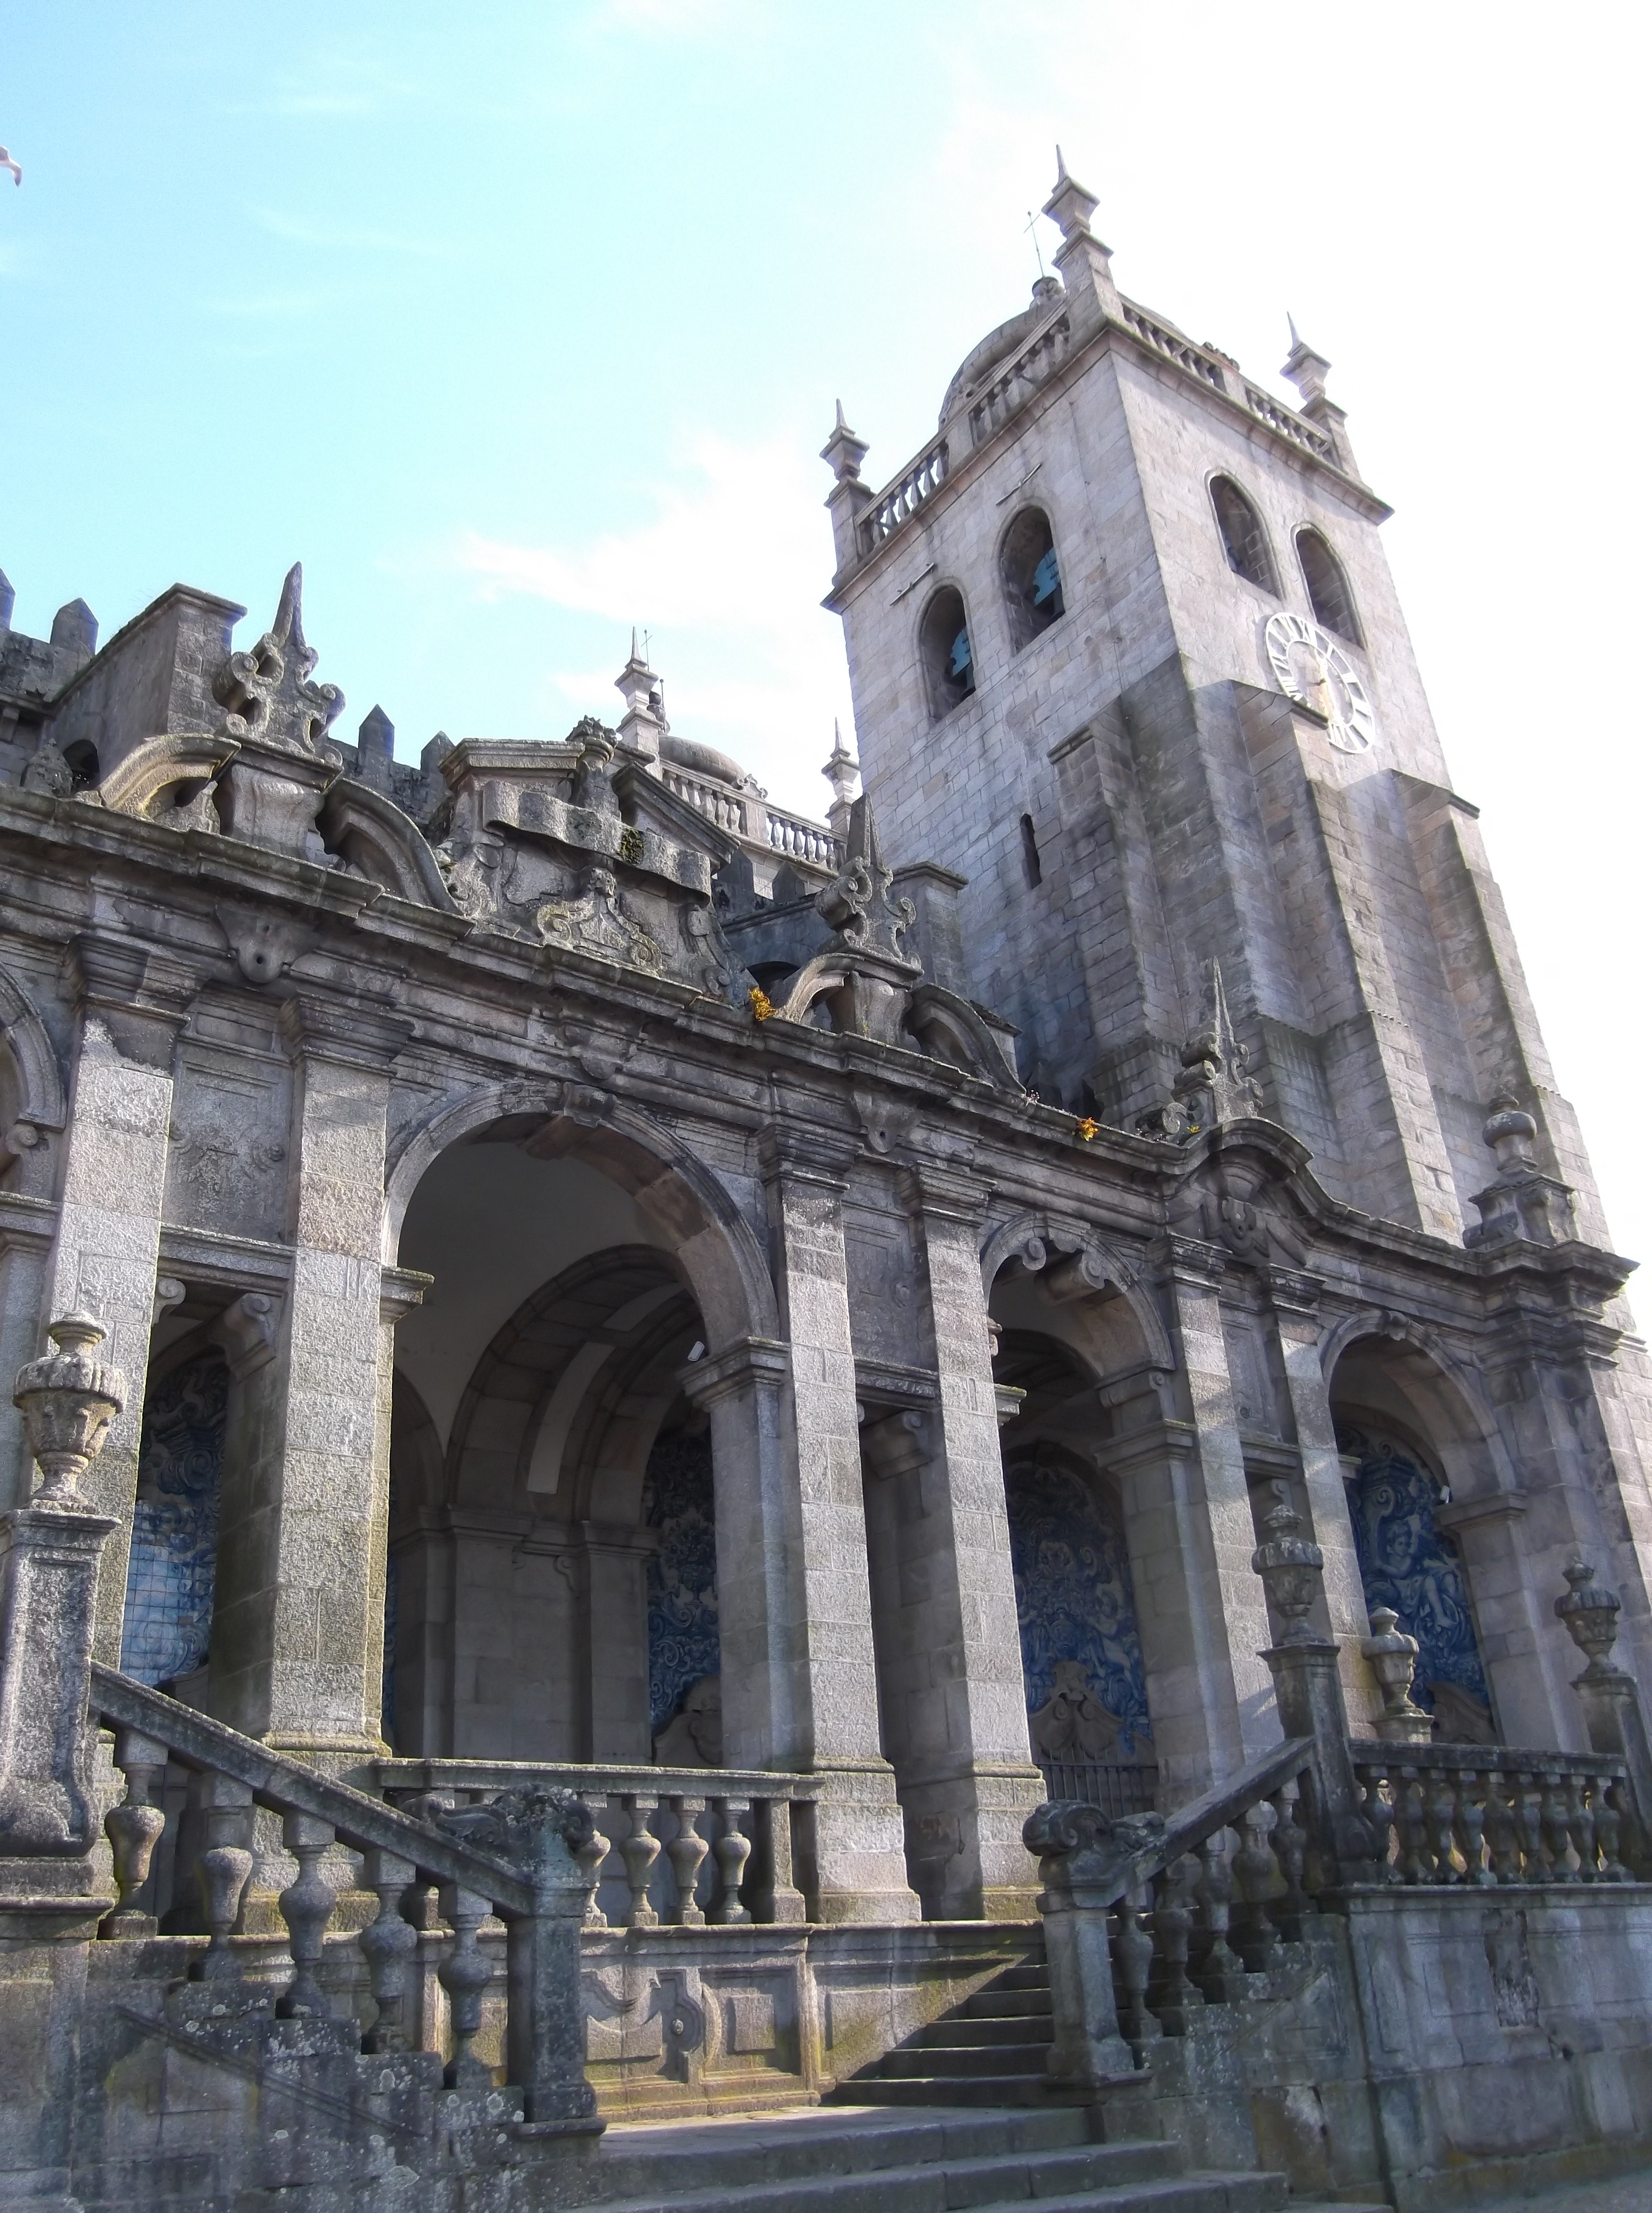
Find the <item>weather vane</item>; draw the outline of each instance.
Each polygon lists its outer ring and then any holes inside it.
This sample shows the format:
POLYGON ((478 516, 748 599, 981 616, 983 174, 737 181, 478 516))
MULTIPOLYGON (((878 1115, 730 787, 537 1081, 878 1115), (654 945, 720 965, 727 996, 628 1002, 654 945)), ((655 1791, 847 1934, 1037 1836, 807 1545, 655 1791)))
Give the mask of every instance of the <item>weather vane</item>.
POLYGON ((1036 227, 1039 218, 1033 211, 1028 210, 1026 230, 1033 242, 1041 281, 1046 274, 1043 262, 1036 227))

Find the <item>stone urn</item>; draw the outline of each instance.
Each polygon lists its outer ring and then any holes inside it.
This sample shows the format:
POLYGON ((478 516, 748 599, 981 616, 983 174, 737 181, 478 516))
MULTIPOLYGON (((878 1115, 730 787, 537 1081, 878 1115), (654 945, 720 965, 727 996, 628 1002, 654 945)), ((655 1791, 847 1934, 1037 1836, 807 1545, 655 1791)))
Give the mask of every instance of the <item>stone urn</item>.
POLYGON ((27 1444, 44 1478, 30 1503, 72 1511, 89 1511, 76 1494, 82 1474, 100 1450, 110 1424, 125 1405, 126 1380, 119 1369, 93 1356, 107 1333, 91 1314, 76 1311, 51 1322, 46 1332, 56 1350, 21 1368, 16 1377, 14 1402, 22 1413, 27 1444))
POLYGON ((1376 1724, 1378 1736, 1390 1742, 1427 1742, 1432 1736, 1432 1719, 1429 1713, 1416 1705, 1410 1695, 1419 1646, 1417 1639, 1399 1629, 1399 1616, 1393 1609, 1381 1606, 1370 1611, 1371 1635, 1362 1642, 1362 1649, 1383 1693, 1384 1710, 1376 1724))
POLYGON ((1272 1612, 1284 1625, 1278 1641, 1282 1647, 1318 1645, 1323 1642, 1307 1619, 1319 1595, 1322 1584, 1323 1552, 1316 1544, 1296 1534, 1302 1521, 1290 1502, 1289 1485, 1282 1480, 1271 1484, 1276 1503, 1263 1521, 1269 1537, 1253 1553, 1252 1568, 1262 1579, 1272 1612))
POLYGON ((1570 1589, 1554 1602, 1554 1611, 1588 1661, 1583 1680, 1594 1680, 1617 1674, 1609 1660, 1617 1636, 1621 1600, 1609 1589, 1594 1586, 1595 1569, 1576 1556, 1563 1570, 1570 1589))

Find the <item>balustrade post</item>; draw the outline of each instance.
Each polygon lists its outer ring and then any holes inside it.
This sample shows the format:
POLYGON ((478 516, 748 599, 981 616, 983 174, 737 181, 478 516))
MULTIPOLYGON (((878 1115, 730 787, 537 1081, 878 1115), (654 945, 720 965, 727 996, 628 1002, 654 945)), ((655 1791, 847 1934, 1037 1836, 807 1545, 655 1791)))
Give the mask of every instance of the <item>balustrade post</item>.
POLYGON ((649 1880, 661 1851, 660 1842, 649 1827, 649 1817, 656 1808, 660 1801, 653 1796, 628 1794, 621 1801, 631 1826, 619 1848, 626 1868, 631 1899, 626 1924, 632 1929, 650 1929, 658 1925, 660 1917, 649 1895, 649 1880))
POLYGON ((108 1939, 149 1937, 156 1932, 155 1917, 137 1911, 130 1903, 148 1881, 155 1849, 166 1827, 166 1814, 153 1800, 162 1786, 167 1759, 167 1747, 131 1730, 116 1732, 115 1764, 126 1776, 126 1799, 107 1813, 103 1826, 109 1838, 119 1898, 117 1907, 100 1925, 99 1936, 108 1939))
POLYGON ((254 1859, 247 1846, 253 1818, 252 1788, 227 1777, 209 1773, 199 1777, 200 1801, 206 1844, 198 1860, 197 1871, 210 1938, 205 1952, 192 1960, 189 1974, 195 1980, 240 1982, 242 1970, 229 1942, 238 1923, 254 1859))
POLYGON ((1269 1536, 1253 1553, 1252 1567, 1263 1581, 1274 1618, 1286 1623, 1277 1644, 1262 1654, 1273 1676, 1281 1727, 1286 1739, 1312 1737, 1315 1754, 1303 1782, 1308 1844, 1315 1863, 1316 1885, 1377 1880, 1375 1842, 1362 1812, 1362 1795, 1354 1770, 1337 1647, 1317 1635, 1308 1619, 1320 1595, 1323 1561, 1320 1547, 1300 1537, 1301 1518, 1291 1505, 1288 1484, 1275 1483, 1276 1504, 1263 1520, 1269 1536))
POLYGON ((329 2009, 315 1973, 324 1953, 326 1930, 336 1905, 336 1893, 320 1872, 320 1860, 335 1839, 331 1824, 301 1813, 288 1812, 283 1820, 283 1842, 298 1861, 299 1871, 295 1881, 282 1891, 277 1902, 288 1930, 294 1971, 290 1983, 276 2003, 276 2015, 282 2019, 327 2015, 329 2009))
POLYGON ((375 2055, 405 2051, 410 2042, 405 2017, 408 1972, 418 1940, 417 1931, 403 1915, 403 1899, 417 1872, 411 1862, 382 1850, 373 1850, 364 1856, 363 1881, 379 1897, 379 1914, 357 1940, 368 1964, 370 1992, 375 2005, 375 2018, 363 2039, 363 2051, 375 2055))
POLYGON ((576 1857, 582 1879, 587 1887, 587 1899, 583 1918, 584 1927, 600 1930, 608 1928, 607 1918, 598 1899, 602 1869, 613 1848, 611 1838, 593 1826, 590 1837, 576 1850, 576 1857))
POLYGON ((752 1845, 741 1824, 750 1810, 747 1800, 720 1796, 711 1801, 719 1826, 714 1850, 719 1872, 720 1894, 710 1919, 718 1925, 733 1925, 748 1923, 752 1917, 741 1899, 741 1882, 752 1845))
MULTIPOLYGON (((1111 1821, 1094 1808, 1045 1803, 1028 1818, 1022 1832, 1027 1849, 1038 1856, 1043 1887, 1036 1900, 1044 1923, 1054 2034, 1045 2068, 1052 2082, 1064 2087, 1098 2088, 1135 2073, 1136 2056, 1119 2027, 1108 1927, 1121 1851, 1111 1821)), ((1125 1988, 1138 2005, 1147 1981, 1147 1962, 1131 1960, 1123 1939, 1125 1988), (1137 1965, 1140 1977, 1133 1984, 1130 1974, 1137 1965)), ((1149 1960, 1152 1941, 1143 1938, 1149 1960)))
POLYGON ((488 1899, 456 1886, 443 1886, 441 1894, 442 1910, 453 1931, 452 1940, 436 1973, 448 1999, 454 2051, 443 2073, 447 2088, 464 2092, 492 2088, 492 2070, 474 2055, 472 2045, 480 2026, 483 1997, 493 1976, 478 1941, 478 1929, 491 1910, 488 1899))
POLYGON ((808 1905, 796 1883, 791 1827, 791 1805, 788 1800, 779 1797, 753 1801, 759 1826, 760 1857, 758 1890, 753 1900, 753 1918, 761 1923, 801 1924, 809 1919, 808 1905))
POLYGON ((705 1810, 705 1799, 675 1795, 667 1801, 677 1824, 677 1832, 665 1848, 677 1887, 677 1899, 673 1918, 677 1926, 704 1927, 706 1917, 695 1896, 700 1870, 710 1848, 697 1827, 698 1817, 705 1810))
POLYGON ((509 2008, 506 2056, 509 2081, 522 2093, 527 2123, 541 2134, 597 2135, 604 2125, 595 2119, 595 2099, 584 2074, 584 2024, 580 1989, 581 1935, 587 1908, 587 1884, 576 1856, 593 1836, 590 1812, 576 1796, 539 1784, 527 1784, 503 1794, 486 1805, 441 1816, 442 1826, 511 1862, 532 1886, 532 1911, 507 1917, 509 2008))
POLYGON ((1218 2003, 1233 2003, 1244 1996, 1243 1966, 1228 1942, 1234 1882, 1227 1855, 1227 1831, 1222 1830, 1204 1839, 1194 1848, 1202 1870, 1194 1893, 1200 1909, 1200 1948, 1195 1958, 1195 1978, 1208 2000, 1218 2003))
POLYGON ((1652 1875, 1652 1736, 1634 1676, 1611 1662, 1622 1602, 1613 1592, 1594 1584, 1595 1570, 1579 1557, 1565 1568, 1568 1592, 1555 1601, 1554 1610, 1588 1663, 1572 1686, 1583 1706, 1590 1747, 1594 1753, 1622 1757, 1627 1768, 1627 1795, 1634 1833, 1626 1855, 1643 1875, 1652 1875))
POLYGON ((14 1399, 22 1415, 28 1448, 43 1478, 30 1503, 0 1515, 0 1898, 63 1899, 70 1915, 101 1912, 109 1899, 91 1900, 98 1880, 88 1856, 99 1833, 86 1716, 100 1561, 116 1521, 86 1509, 76 1486, 126 1399, 125 1377, 93 1356, 105 1333, 91 1316, 71 1314, 52 1323, 48 1334, 57 1350, 19 1370, 14 1399))

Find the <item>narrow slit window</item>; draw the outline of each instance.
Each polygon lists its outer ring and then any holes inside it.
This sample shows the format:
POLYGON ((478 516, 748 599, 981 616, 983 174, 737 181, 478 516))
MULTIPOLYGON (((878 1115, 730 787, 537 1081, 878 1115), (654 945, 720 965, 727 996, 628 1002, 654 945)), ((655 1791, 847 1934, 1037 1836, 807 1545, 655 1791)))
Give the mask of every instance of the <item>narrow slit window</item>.
POLYGON ((1021 818, 1021 827, 1023 863, 1028 887, 1037 887, 1042 881, 1041 861, 1033 822, 1030 814, 1024 814, 1021 818))

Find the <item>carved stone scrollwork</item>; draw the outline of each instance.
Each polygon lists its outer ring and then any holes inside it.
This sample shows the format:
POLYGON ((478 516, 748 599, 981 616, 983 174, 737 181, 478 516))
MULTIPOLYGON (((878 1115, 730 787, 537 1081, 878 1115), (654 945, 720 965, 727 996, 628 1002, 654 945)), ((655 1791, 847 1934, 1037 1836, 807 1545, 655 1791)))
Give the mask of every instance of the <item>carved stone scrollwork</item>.
POLYGON ((1218 961, 1211 960, 1209 974, 1210 1015, 1205 1026, 1183 1047, 1181 1068, 1173 1082, 1171 1100, 1137 1119, 1137 1133, 1185 1143, 1228 1121, 1258 1118, 1264 1112, 1261 1091, 1248 1067, 1248 1050, 1236 1037, 1227 1003, 1218 961))
POLYGON ((302 615, 302 564, 295 563, 284 579, 274 621, 253 649, 232 653, 213 680, 214 697, 245 722, 247 734, 262 741, 319 755, 328 727, 344 706, 344 695, 338 686, 310 680, 319 655, 304 639, 302 615))
POLYGON ((547 901, 538 909, 534 922, 544 942, 653 973, 662 966, 662 951, 658 942, 628 915, 612 869, 595 864, 582 872, 578 896, 547 901))

